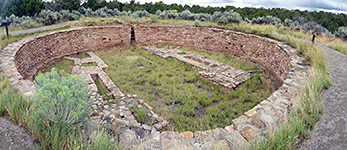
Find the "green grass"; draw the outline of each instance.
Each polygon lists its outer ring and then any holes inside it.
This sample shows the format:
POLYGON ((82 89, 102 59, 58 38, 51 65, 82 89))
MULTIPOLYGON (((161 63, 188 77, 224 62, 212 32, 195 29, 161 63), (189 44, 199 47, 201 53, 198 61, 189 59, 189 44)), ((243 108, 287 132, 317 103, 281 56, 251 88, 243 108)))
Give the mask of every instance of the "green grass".
POLYGON ((67 73, 71 74, 74 62, 70 60, 62 58, 62 59, 55 63, 49 66, 48 69, 45 70, 45 72, 47 72, 51 70, 52 68, 56 68, 58 71, 63 70, 67 73))
POLYGON ((143 107, 141 108, 139 108, 135 114, 137 115, 135 115, 137 120, 138 121, 140 122, 143 123, 145 122, 145 118, 148 112, 148 110, 143 107))
POLYGON ((95 80, 94 81, 97 87, 98 91, 100 95, 106 95, 108 92, 101 84, 99 81, 95 80))
POLYGON ((77 57, 80 59, 87 58, 91 57, 90 56, 90 55, 86 53, 81 53, 80 55, 79 53, 77 57))
POLYGON ((90 63, 84 63, 83 62, 82 67, 87 67, 96 66, 98 65, 94 62, 90 63))
POLYGON ((118 48, 95 52, 109 67, 106 72, 117 86, 125 93, 135 94, 146 101, 162 116, 163 116, 171 122, 167 130, 188 131, 204 130, 227 126, 231 124, 231 120, 241 115, 246 111, 254 107, 257 103, 270 95, 272 91, 270 85, 262 74, 257 74, 252 78, 248 80, 237 89, 233 91, 222 87, 214 85, 209 81, 202 79, 198 77, 198 69, 194 69, 174 59, 165 60, 139 48, 130 47, 129 50, 121 51, 118 48))
POLYGON ((185 54, 186 51, 192 52, 201 55, 206 56, 207 59, 215 60, 216 61, 229 65, 229 66, 243 70, 258 70, 258 66, 255 64, 245 60, 243 60, 240 58, 228 56, 221 52, 214 52, 202 49, 188 48, 178 48, 178 49, 183 51, 182 54, 185 54))

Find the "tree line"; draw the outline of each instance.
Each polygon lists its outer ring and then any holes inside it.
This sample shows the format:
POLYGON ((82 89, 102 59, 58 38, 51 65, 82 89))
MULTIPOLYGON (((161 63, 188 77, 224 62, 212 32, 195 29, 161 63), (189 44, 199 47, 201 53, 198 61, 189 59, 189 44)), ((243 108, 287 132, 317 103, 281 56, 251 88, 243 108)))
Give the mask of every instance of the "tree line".
POLYGON ((347 26, 347 14, 338 14, 320 11, 311 11, 291 10, 280 8, 253 8, 247 7, 243 8, 239 8, 231 6, 219 7, 211 7, 209 6, 205 7, 196 5, 166 4, 162 2, 140 4, 134 0, 124 3, 119 2, 116 0, 112 0, 108 2, 105 0, 53 0, 50 2, 46 2, 42 0, 0 0, 0 9, 1 17, 7 17, 13 14, 17 16, 33 16, 44 9, 53 11, 70 10, 70 11, 74 10, 81 11, 81 8, 89 8, 94 11, 98 9, 106 7, 109 9, 117 9, 120 11, 146 11, 154 15, 159 10, 163 11, 168 10, 175 10, 179 13, 188 10, 193 13, 201 13, 212 14, 215 12, 226 12, 231 10, 240 14, 242 18, 251 20, 254 18, 268 16, 273 16, 278 18, 284 22, 286 18, 293 20, 297 17, 302 17, 309 21, 314 21, 326 28, 331 32, 337 31, 339 27, 347 26))

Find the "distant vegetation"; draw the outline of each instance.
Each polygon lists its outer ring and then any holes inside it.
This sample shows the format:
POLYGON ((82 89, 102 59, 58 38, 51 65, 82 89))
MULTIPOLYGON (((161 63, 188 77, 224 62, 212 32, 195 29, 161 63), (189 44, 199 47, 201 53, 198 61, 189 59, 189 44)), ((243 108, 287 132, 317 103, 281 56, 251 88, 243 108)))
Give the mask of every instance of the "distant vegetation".
MULTIPOLYGON (((104 0, 88 0, 81 4, 81 0, 53 0, 50 2, 44 2, 41 0, 4 0, 0 2, 0 11, 2 19, 9 20, 22 23, 24 25, 28 24, 34 26, 30 21, 23 23, 14 19, 17 15, 21 20, 31 20, 28 18, 24 18, 21 16, 32 16, 33 19, 44 24, 51 24, 62 19, 67 20, 75 20, 79 18, 80 14, 93 15, 104 17, 110 16, 107 14, 112 12, 114 17, 116 12, 121 12, 121 16, 132 15, 142 17, 150 16, 148 14, 156 14, 159 18, 166 17, 174 19, 177 18, 182 18, 179 13, 190 18, 183 18, 186 20, 215 21, 210 19, 214 16, 219 16, 220 20, 214 20, 221 23, 238 22, 243 21, 251 23, 264 24, 271 22, 271 24, 283 24, 302 29, 313 28, 317 29, 319 33, 329 31, 332 33, 344 31, 346 30, 339 27, 347 26, 347 14, 336 14, 328 12, 318 11, 310 11, 290 10, 279 8, 266 9, 264 8, 251 8, 247 7, 243 8, 237 8, 232 6, 220 7, 204 7, 197 5, 164 4, 163 2, 149 3, 140 4, 134 0, 130 0, 130 2, 124 3, 118 2, 114 0, 108 2, 104 0), (226 17, 232 15, 234 19, 233 21, 226 17), (193 16, 189 16, 189 14, 194 14, 193 16)), ((342 34, 336 33, 335 35, 340 35, 342 34)))

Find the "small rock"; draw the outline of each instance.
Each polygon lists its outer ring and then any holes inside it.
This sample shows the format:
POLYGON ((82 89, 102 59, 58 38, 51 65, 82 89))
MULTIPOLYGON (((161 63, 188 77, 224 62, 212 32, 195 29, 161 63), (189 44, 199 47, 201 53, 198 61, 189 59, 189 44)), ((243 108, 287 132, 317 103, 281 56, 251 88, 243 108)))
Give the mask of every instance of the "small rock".
POLYGON ((160 142, 160 132, 156 131, 152 131, 151 133, 151 137, 150 135, 151 139, 152 139, 158 142, 159 140, 160 142))
POLYGON ((251 125, 253 125, 260 129, 263 128, 267 127, 266 126, 266 124, 258 118, 257 117, 253 117, 251 121, 251 125))
POLYGON ((125 102, 124 101, 120 101, 120 105, 125 105, 125 102))
POLYGON ((164 120, 162 123, 163 128, 164 127, 168 125, 169 124, 167 120, 164 120))
POLYGON ((194 135, 192 132, 188 131, 184 132, 179 133, 181 134, 183 138, 193 138, 193 134, 194 135))
POLYGON ((228 133, 234 131, 235 129, 233 125, 229 125, 231 126, 226 126, 225 129, 228 133))
POLYGON ((156 114, 153 114, 154 119, 155 118, 156 118, 160 117, 156 114))
POLYGON ((159 122, 162 122, 163 120, 163 118, 159 117, 158 117, 155 119, 159 122))
POLYGON ((159 123, 153 125, 155 129, 156 128, 158 130, 160 130, 162 127, 163 126, 159 123))
POLYGON ((109 105, 104 105, 104 109, 109 109, 109 105))
POLYGON ((141 105, 144 101, 143 99, 138 99, 138 101, 141 105))
POLYGON ((249 110, 246 112, 244 114, 249 117, 253 116, 257 113, 255 109, 250 109, 252 110, 249 110))
POLYGON ((248 126, 247 126, 241 131, 241 135, 248 141, 251 142, 255 140, 256 140, 257 136, 257 132, 255 130, 248 126))

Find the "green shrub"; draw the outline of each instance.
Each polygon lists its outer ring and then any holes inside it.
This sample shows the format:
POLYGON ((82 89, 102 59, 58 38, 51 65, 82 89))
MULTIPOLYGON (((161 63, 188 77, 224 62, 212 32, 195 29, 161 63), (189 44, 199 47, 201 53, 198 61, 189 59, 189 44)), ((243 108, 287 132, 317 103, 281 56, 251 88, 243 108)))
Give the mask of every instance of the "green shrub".
POLYGON ((54 24, 61 19, 61 14, 58 12, 56 12, 48 10, 42 10, 39 14, 37 20, 40 22, 44 23, 45 25, 49 25, 54 24))
POLYGON ((201 27, 201 22, 200 21, 196 19, 194 22, 195 23, 195 27, 201 27))
POLYGON ((151 15, 145 10, 143 11, 137 11, 133 12, 131 16, 135 18, 139 18, 148 17, 151 15))
POLYGON ((70 129, 79 129, 85 127, 88 121, 88 115, 90 111, 90 105, 92 101, 87 93, 87 86, 81 79, 74 76, 68 74, 63 71, 58 72, 54 67, 51 71, 44 74, 39 74, 35 80, 35 84, 38 90, 36 95, 32 99, 34 103, 35 111, 33 112, 37 115, 39 122, 43 123, 48 125, 54 123, 60 123, 66 126, 70 129))
POLYGON ((347 27, 339 27, 338 31, 334 34, 338 37, 339 37, 345 41, 347 41, 347 27))
POLYGON ((32 111, 34 131, 35 135, 41 139, 41 145, 43 148, 52 147, 59 148, 63 145, 67 135, 72 131, 79 131, 85 128, 89 122, 89 114, 91 111, 90 106, 92 101, 87 93, 87 85, 79 78, 68 74, 63 71, 58 72, 54 67, 51 71, 44 74, 39 74, 35 80, 35 85, 37 89, 37 94, 32 97, 33 104, 32 111))

